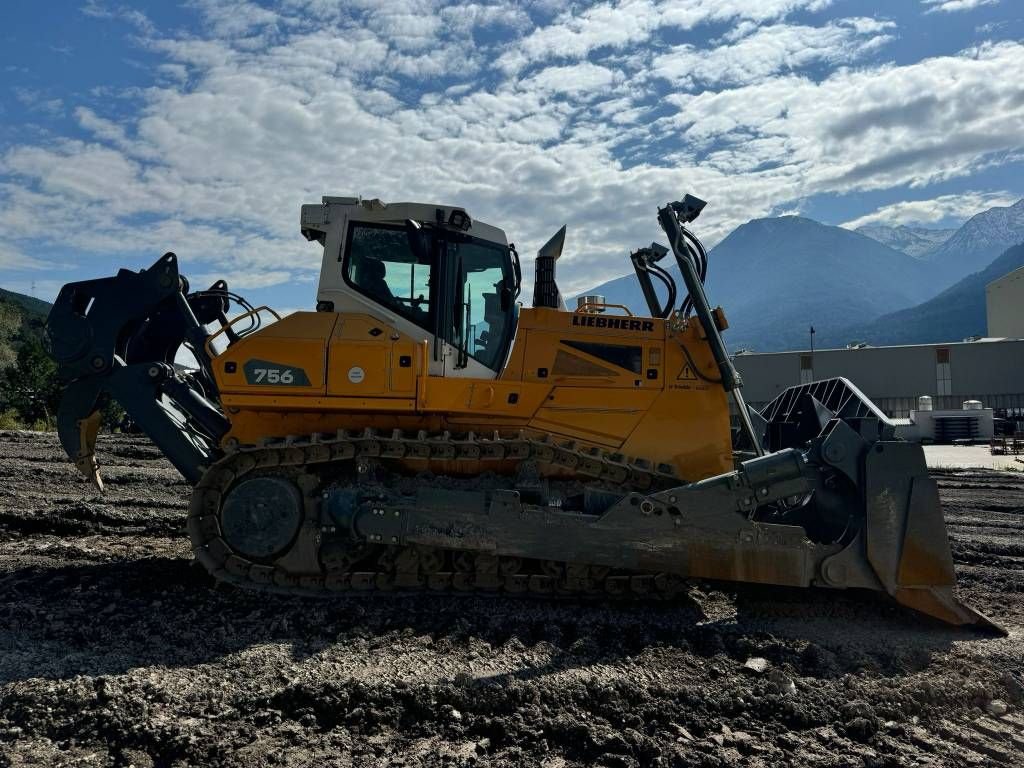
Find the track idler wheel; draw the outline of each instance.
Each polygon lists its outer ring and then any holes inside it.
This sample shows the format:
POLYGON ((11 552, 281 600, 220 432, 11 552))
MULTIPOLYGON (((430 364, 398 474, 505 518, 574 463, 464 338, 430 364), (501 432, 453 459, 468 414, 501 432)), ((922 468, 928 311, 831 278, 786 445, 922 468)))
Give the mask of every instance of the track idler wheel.
POLYGON ((243 480, 229 491, 220 514, 221 529, 223 538, 235 553, 255 562, 267 562, 285 552, 293 543, 303 521, 303 500, 300 490, 289 480, 276 477, 257 477, 243 480))

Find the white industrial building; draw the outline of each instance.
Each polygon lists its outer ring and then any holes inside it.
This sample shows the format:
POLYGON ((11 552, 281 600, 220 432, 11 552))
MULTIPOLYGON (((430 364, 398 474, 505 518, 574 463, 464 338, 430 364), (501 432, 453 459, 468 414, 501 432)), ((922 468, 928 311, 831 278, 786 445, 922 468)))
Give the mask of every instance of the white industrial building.
POLYGON ((923 395, 932 411, 917 417, 912 425, 903 424, 908 436, 935 439, 965 437, 983 438, 991 436, 993 415, 1016 421, 1024 420, 1024 269, 1018 269, 989 284, 986 290, 988 338, 948 343, 879 347, 861 345, 843 349, 805 350, 774 353, 743 352, 734 356, 734 363, 744 379, 744 393, 749 404, 757 408, 771 401, 787 387, 814 380, 841 376, 850 380, 892 418, 913 418, 923 395), (964 410, 965 401, 981 401, 970 406, 970 412, 964 410))

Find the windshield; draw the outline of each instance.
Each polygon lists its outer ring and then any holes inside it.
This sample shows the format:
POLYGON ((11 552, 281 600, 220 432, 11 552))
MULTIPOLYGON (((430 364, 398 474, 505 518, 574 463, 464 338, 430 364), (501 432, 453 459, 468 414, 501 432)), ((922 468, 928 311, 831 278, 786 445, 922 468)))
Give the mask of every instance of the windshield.
POLYGON ((348 241, 348 253, 345 265, 345 278, 364 294, 424 328, 432 328, 430 290, 431 267, 428 256, 426 261, 419 261, 412 252, 404 229, 366 224, 352 226, 348 241))
POLYGON ((352 222, 346 242, 343 269, 344 279, 359 292, 443 339, 489 368, 496 371, 503 365, 515 328, 515 312, 513 292, 516 282, 510 249, 502 244, 471 237, 460 232, 427 227, 422 230, 423 246, 414 253, 406 227, 352 222))

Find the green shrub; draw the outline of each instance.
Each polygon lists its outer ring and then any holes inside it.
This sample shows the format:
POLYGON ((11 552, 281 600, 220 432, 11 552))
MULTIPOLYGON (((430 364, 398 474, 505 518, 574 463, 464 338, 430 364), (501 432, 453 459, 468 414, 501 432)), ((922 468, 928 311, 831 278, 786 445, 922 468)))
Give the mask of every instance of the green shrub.
POLYGON ((18 418, 18 414, 12 409, 8 409, 0 412, 0 430, 5 430, 22 429, 22 424, 18 418))

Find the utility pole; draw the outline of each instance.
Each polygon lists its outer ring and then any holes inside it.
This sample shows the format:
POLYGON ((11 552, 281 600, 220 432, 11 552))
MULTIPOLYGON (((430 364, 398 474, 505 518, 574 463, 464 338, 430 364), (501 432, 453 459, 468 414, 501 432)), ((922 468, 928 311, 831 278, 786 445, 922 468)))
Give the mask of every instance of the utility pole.
POLYGON ((812 324, 809 329, 810 331, 810 357, 811 369, 812 375, 811 374, 812 381, 815 377, 814 370, 814 340, 815 330, 812 324))

